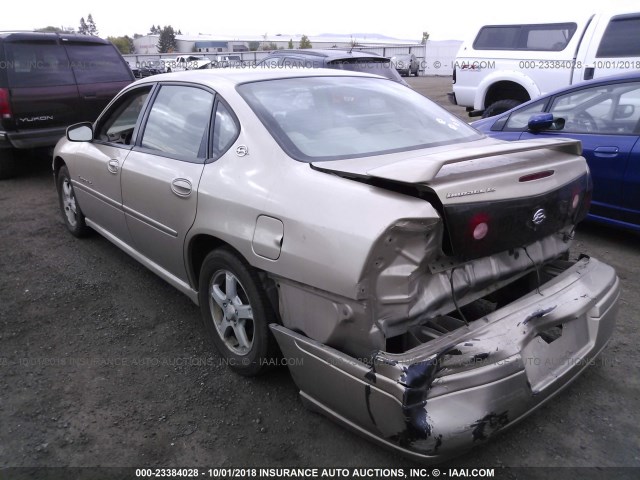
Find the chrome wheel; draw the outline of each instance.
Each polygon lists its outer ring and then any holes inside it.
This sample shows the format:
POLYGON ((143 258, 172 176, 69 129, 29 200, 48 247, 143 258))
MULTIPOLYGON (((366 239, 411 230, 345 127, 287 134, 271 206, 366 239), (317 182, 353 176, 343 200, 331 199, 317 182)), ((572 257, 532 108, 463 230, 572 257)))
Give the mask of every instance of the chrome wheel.
POLYGON ((76 227, 78 221, 77 218, 77 208, 75 196, 72 186, 68 178, 64 178, 62 185, 62 198, 63 208, 68 222, 71 227, 76 227))
POLYGON ((217 270, 212 277, 209 290, 209 305, 216 332, 229 350, 238 355, 247 355, 252 348, 254 339, 254 323, 253 310, 244 287, 233 273, 227 270, 217 270))

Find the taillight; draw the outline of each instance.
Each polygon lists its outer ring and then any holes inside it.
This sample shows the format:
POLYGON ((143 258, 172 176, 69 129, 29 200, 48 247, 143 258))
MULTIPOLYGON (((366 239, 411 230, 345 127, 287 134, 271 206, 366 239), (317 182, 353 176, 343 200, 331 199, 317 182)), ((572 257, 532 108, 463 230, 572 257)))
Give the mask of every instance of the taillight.
POLYGON ((471 233, 474 240, 480 240, 484 239, 487 235, 489 231, 489 216, 484 213, 478 213, 472 217, 469 223, 469 229, 471 233))
POLYGON ((9 119, 12 117, 12 113, 9 98, 9 93, 8 89, 4 88, 0 88, 0 119, 9 119))
POLYGON ((548 177, 553 175, 554 174, 554 170, 545 170, 547 171, 542 171, 522 176, 519 178, 519 182, 525 182, 532 181, 548 177))

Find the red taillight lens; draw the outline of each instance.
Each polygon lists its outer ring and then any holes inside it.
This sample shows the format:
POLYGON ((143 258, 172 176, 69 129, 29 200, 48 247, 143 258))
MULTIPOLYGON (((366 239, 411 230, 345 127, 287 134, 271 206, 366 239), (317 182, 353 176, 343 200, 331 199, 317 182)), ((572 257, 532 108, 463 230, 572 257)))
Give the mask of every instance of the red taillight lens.
POLYGON ((572 210, 574 210, 579 206, 580 200, 580 196, 577 192, 573 197, 571 206, 572 210))
POLYGON ((484 239, 487 235, 489 231, 489 216, 484 213, 479 213, 474 216, 470 221, 469 225, 471 234, 474 240, 480 240, 484 239))
POLYGON ((9 100, 9 93, 8 89, 0 88, 0 119, 8 119, 12 117, 11 107, 9 100))
POLYGON ((536 173, 525 175, 519 178, 519 182, 525 182, 532 181, 548 177, 554 174, 554 170, 548 170, 546 171, 536 172, 536 173))

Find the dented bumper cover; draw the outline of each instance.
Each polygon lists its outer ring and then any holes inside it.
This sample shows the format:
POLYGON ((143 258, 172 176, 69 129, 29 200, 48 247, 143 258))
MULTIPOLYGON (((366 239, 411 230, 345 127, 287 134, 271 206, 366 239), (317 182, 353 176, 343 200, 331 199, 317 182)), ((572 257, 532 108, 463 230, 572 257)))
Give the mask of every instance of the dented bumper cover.
POLYGON ((323 413, 369 438, 423 462, 437 462, 461 453, 523 418, 545 402, 581 373, 603 349, 613 332, 619 294, 619 282, 613 268, 594 259, 584 258, 533 292, 469 325, 401 354, 378 352, 366 359, 357 359, 279 325, 272 324, 271 328, 288 362, 291 373, 307 406, 323 413))

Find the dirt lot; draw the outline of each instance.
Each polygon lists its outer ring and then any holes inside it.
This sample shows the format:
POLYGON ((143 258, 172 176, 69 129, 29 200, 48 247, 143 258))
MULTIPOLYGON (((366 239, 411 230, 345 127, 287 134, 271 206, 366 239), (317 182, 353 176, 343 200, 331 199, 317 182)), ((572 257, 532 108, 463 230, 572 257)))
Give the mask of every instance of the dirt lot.
MULTIPOLYGON (((206 341, 196 305, 98 235, 80 241, 68 234, 60 216, 47 160, 33 158, 28 172, 16 179, 0 181, 0 446, 0 470, 7 467, 46 466, 220 467, 225 466, 413 466, 407 461, 368 442, 302 407, 286 368, 254 380, 232 375, 206 341)), ((640 294, 637 278, 640 267, 640 243, 637 235, 589 225, 579 229, 574 249, 613 264, 623 282, 618 324, 613 339, 596 365, 544 408, 494 440, 442 467, 449 468, 498 468, 508 466, 640 466, 640 394, 637 359, 640 340, 637 325, 640 294)), ((445 104, 450 78, 410 79, 422 93, 445 104)), ((537 477, 536 470, 518 472, 518 478, 537 477)), ((564 476, 578 478, 582 472, 570 470, 564 476)), ((450 110, 463 116, 462 109, 451 106, 450 110)))

